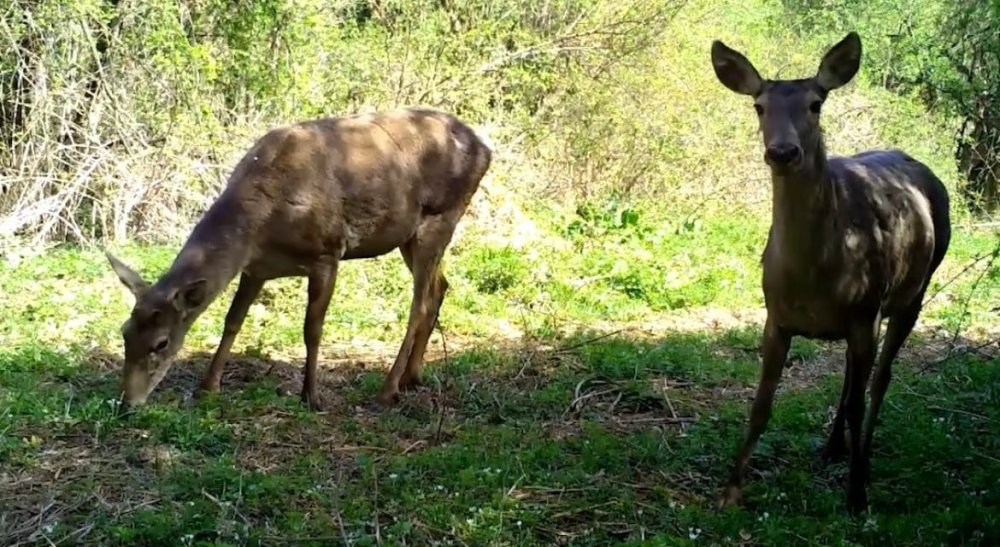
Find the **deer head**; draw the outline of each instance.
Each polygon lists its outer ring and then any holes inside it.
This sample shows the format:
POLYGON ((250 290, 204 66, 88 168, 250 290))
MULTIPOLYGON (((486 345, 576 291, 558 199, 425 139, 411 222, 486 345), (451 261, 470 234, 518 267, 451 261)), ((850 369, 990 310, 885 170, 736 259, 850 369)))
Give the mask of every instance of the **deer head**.
POLYGON ((812 165, 816 154, 822 150, 822 136, 819 119, 822 106, 829 92, 848 83, 858 71, 862 52, 860 36, 853 31, 826 52, 815 76, 807 79, 785 80, 764 80, 753 65, 743 54, 730 48, 720 41, 714 41, 711 50, 712 64, 718 79, 730 90, 754 98, 754 108, 758 117, 765 147, 765 161, 773 170, 781 172, 798 170, 804 165, 812 165))
POLYGON ((193 321, 202 310, 207 300, 207 280, 203 278, 151 285, 132 269, 107 252, 106 256, 119 279, 134 295, 135 303, 130 315, 122 326, 125 359, 122 377, 122 396, 120 409, 124 411, 133 406, 143 404, 169 370, 174 356, 180 348, 193 321))

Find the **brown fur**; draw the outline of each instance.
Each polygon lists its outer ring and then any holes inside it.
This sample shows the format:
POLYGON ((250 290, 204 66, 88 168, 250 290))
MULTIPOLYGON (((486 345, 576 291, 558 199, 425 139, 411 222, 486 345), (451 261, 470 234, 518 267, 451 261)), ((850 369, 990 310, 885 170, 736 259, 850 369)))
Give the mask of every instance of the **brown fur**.
POLYGON ((439 270, 440 259, 491 161, 491 151, 468 126, 449 114, 427 109, 403 109, 390 112, 313 120, 271 130, 258 140, 236 166, 224 191, 201 218, 167 272, 151 286, 121 262, 108 255, 116 274, 136 295, 135 307, 123 328, 126 358, 123 385, 125 405, 142 403, 155 386, 153 368, 163 370, 181 346, 191 324, 238 273, 241 281, 226 319, 225 332, 202 385, 202 391, 218 391, 225 361, 248 310, 266 280, 290 276, 309 277, 309 299, 304 330, 307 353, 302 399, 318 409, 315 373, 322 327, 340 260, 371 258, 399 249, 414 276, 414 294, 406 337, 379 398, 389 404, 402 388, 418 383, 423 353, 448 283, 439 270))
POLYGON ((844 388, 825 455, 830 460, 849 456, 848 506, 853 513, 865 509, 874 425, 891 376, 891 364, 917 320, 929 281, 946 253, 950 238, 949 197, 942 182, 926 166, 898 150, 863 152, 850 157, 827 157, 818 114, 829 92, 851 81, 860 64, 861 39, 853 32, 826 53, 815 78, 794 80, 763 80, 746 57, 717 41, 712 46, 712 62, 719 80, 733 91, 754 97, 766 148, 765 161, 771 166, 773 190, 772 224, 763 257, 763 285, 767 314, 762 345, 763 363, 759 387, 751 411, 748 433, 720 502, 723 507, 739 503, 743 477, 755 444, 766 427, 792 336, 848 341, 844 388), (878 334, 883 317, 890 320, 872 384, 871 409, 864 427, 864 393, 875 359, 878 334), (850 443, 844 440, 845 418, 850 430, 850 443))

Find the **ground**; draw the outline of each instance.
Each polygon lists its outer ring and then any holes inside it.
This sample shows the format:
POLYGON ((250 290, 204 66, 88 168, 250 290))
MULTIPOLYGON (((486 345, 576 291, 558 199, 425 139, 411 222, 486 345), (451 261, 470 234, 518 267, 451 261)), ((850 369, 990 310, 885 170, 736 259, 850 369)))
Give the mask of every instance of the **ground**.
MULTIPOLYGON (((96 250, 55 251, 0 270, 0 289, 11 302, 0 326, 0 543, 7 545, 91 544, 114 545, 397 545, 812 544, 995 544, 1000 541, 1000 338, 995 317, 997 277, 986 265, 995 235, 959 233, 917 331, 902 353, 875 437, 870 514, 853 520, 844 511, 845 465, 820 466, 818 455, 842 381, 843 344, 795 340, 770 426, 753 458, 743 508, 718 512, 713 506, 744 431, 747 408, 755 389, 763 314, 756 285, 757 239, 732 245, 733 227, 710 225, 669 245, 652 243, 650 260, 596 267, 592 253, 549 249, 519 264, 524 253, 457 245, 449 271, 453 287, 428 353, 424 387, 405 393, 397 407, 382 410, 371 404, 398 345, 408 300, 408 280, 397 255, 348 269, 339 284, 324 339, 320 414, 299 404, 303 287, 298 280, 276 285, 252 313, 223 379, 223 392, 198 403, 191 396, 214 348, 231 289, 201 319, 178 362, 148 404, 124 419, 114 412, 122 356, 117 329, 132 303, 96 250), (696 281, 653 294, 644 264, 688 255, 691 268, 721 248, 733 266, 722 280, 689 272, 696 281), (547 285, 537 282, 541 263, 549 266, 547 285)), ((176 248, 130 247, 123 253, 151 275, 165 267, 176 248)), ((588 244, 641 250, 647 235, 586 235, 588 244)))

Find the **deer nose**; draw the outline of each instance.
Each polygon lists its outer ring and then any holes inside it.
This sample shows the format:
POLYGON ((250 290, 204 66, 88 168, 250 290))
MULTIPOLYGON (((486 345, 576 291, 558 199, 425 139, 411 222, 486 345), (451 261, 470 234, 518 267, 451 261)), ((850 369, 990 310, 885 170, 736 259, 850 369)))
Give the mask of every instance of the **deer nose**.
POLYGON ((786 166, 795 163, 801 156, 801 150, 797 145, 785 143, 772 145, 767 147, 765 154, 766 159, 775 164, 786 166))

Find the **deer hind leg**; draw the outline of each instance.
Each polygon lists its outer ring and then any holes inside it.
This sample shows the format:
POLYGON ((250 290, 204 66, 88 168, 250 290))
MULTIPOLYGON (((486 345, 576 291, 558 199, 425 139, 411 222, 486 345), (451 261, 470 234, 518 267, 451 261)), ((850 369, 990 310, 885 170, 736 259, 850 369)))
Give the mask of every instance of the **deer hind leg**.
POLYGON ((316 267, 308 276, 308 300, 304 323, 304 340, 306 347, 306 358, 301 396, 302 401, 314 410, 321 410, 317 387, 317 368, 319 349, 322 336, 323 324, 335 285, 338 263, 333 263, 316 267))
POLYGON ((424 319, 416 333, 413 346, 410 353, 406 369, 400 383, 400 388, 405 389, 417 386, 422 383, 421 370, 427 345, 431 334, 437 323, 439 312, 448 286, 448 282, 440 271, 440 265, 431 289, 430 306, 424 319))
MULTIPOLYGON (((865 424, 863 442, 864 452, 866 460, 870 462, 874 430, 881 406, 892 375, 891 370, 892 364, 900 349, 911 332, 916 322, 921 309, 922 294, 915 300, 916 304, 903 312, 889 319, 884 342, 872 380, 870 392, 871 407, 865 424)), ((870 478, 870 464, 865 469, 866 473, 863 478, 867 482, 870 478)))
POLYGON ((223 335, 209 367, 200 385, 198 393, 202 395, 220 390, 222 376, 225 364, 229 357, 232 345, 244 322, 248 310, 260 292, 265 281, 261 279, 242 274, 240 278, 238 287, 225 318, 223 335))
POLYGON ((878 335, 879 321, 876 317, 874 323, 865 321, 853 326, 848 338, 847 365, 851 372, 845 404, 846 419, 849 430, 849 470, 847 494, 848 510, 853 514, 858 514, 867 508, 866 480, 869 464, 868 457, 862 442, 862 431, 865 409, 865 392, 874 362, 878 335))
POLYGON ((767 426, 771 413, 774 395, 784 367, 790 343, 790 336, 769 320, 765 324, 762 346, 763 356, 760 382, 752 405, 748 429, 744 443, 736 459, 730 476, 719 502, 720 508, 736 505, 741 501, 743 478, 752 453, 759 438, 767 426))
POLYGON ((401 387, 410 387, 419 377, 420 363, 446 289, 447 283, 439 270, 441 259, 454 231, 458 218, 441 215, 426 219, 419 227, 415 236, 403 245, 401 251, 413 275, 413 294, 407 330, 394 363, 386 378, 377 400, 384 405, 392 404, 398 395, 401 387))

